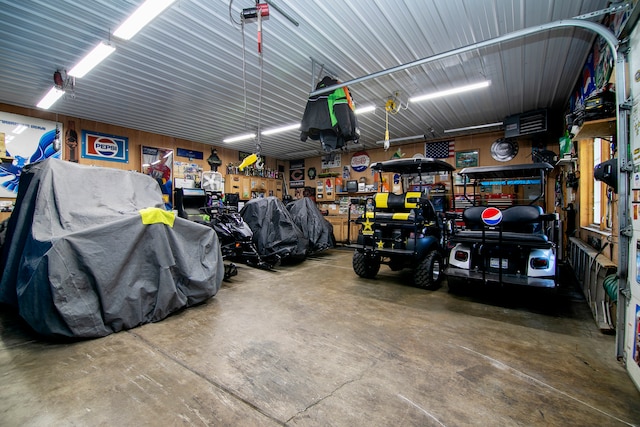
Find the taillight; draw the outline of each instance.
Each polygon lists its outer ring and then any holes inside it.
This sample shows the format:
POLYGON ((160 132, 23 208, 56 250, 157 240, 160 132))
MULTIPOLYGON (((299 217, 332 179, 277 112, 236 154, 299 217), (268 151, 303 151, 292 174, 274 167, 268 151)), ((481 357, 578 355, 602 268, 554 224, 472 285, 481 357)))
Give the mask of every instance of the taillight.
POLYGON ((468 252, 463 251, 459 250, 456 250, 455 253, 454 258, 455 256, 455 260, 462 262, 466 262, 468 260, 469 256, 468 252))
POLYGON ((531 259, 530 264, 531 268, 536 269, 547 269, 549 265, 549 260, 546 258, 540 258, 536 257, 531 259))

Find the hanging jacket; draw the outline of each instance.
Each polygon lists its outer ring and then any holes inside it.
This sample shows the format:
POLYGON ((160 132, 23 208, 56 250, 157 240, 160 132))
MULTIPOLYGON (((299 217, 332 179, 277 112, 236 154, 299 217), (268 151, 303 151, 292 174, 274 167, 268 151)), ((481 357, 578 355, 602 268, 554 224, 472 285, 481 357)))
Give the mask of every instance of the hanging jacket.
MULTIPOLYGON (((321 141, 325 150, 339 149, 350 141, 358 143, 360 132, 354 110, 354 106, 347 87, 337 89, 332 92, 309 97, 301 122, 301 128, 300 140, 304 142, 308 138, 321 141)), ((315 90, 338 84, 337 80, 326 75, 316 86, 315 90)))

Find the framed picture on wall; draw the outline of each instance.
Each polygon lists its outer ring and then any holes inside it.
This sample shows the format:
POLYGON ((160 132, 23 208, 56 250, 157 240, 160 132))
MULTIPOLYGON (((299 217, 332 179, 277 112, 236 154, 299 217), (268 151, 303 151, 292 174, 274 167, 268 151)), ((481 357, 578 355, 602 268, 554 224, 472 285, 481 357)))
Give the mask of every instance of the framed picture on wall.
POLYGON ((166 148, 142 146, 141 149, 142 172, 154 178, 158 183, 162 192, 166 209, 172 209, 173 172, 173 150, 166 148))
POLYGON ((61 158, 62 150, 62 145, 59 138, 63 133, 62 123, 9 113, 0 112, 0 137, 2 141, 0 155, 4 159, 0 164, 0 198, 17 198, 19 183, 23 167, 50 157, 61 158))
POLYGON ((461 169, 461 168, 478 166, 478 150, 460 151, 455 153, 455 164, 457 169, 461 169))

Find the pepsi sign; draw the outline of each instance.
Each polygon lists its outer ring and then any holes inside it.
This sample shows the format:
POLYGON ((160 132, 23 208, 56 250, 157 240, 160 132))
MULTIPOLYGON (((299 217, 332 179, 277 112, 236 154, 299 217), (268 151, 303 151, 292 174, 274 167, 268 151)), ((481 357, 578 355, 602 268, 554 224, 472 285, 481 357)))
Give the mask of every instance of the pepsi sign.
POLYGON ((124 137, 93 132, 82 130, 82 157, 90 159, 111 161, 124 162, 128 162, 128 138, 124 137))
POLYGON ((351 166, 355 172, 362 172, 366 170, 370 163, 370 158, 367 152, 363 151, 359 151, 354 153, 351 159, 351 166))
POLYGON ((494 207, 485 208, 481 214, 481 219, 486 225, 491 226, 495 226, 499 224, 502 220, 502 212, 498 209, 494 207))

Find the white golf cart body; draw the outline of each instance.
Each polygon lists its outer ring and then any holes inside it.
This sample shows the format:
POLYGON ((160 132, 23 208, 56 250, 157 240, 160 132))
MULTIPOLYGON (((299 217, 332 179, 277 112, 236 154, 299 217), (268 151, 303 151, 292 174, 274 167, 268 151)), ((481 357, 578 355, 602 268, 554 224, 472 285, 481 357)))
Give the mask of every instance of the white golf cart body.
POLYGON ((555 289, 557 285, 557 241, 559 226, 556 214, 544 214, 544 193, 547 173, 554 168, 549 163, 534 163, 530 164, 464 168, 459 174, 473 186, 473 197, 464 196, 473 204, 462 212, 463 228, 455 231, 450 240, 451 247, 447 268, 445 272, 451 290, 462 285, 513 285, 555 289), (479 189, 499 184, 508 188, 523 185, 540 190, 538 194, 530 192, 525 204, 515 204, 508 206, 490 206, 492 198, 483 196, 479 189))

